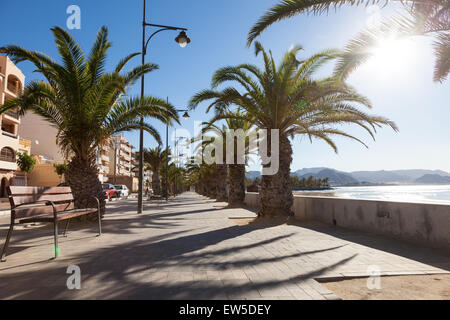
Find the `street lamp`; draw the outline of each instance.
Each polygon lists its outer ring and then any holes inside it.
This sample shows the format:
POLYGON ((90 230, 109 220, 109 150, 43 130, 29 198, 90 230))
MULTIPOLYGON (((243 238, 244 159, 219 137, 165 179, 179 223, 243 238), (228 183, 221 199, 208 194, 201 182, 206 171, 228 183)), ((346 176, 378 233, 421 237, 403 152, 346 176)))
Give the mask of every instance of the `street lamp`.
MULTIPOLYGON (((147 50, 148 45, 150 40, 157 34, 163 31, 170 30, 176 31, 180 31, 179 35, 174 40, 183 48, 192 41, 190 39, 186 33, 187 29, 185 28, 161 25, 151 24, 146 22, 146 0, 143 0, 143 21, 142 26, 143 26, 142 49, 142 65, 146 64, 145 63, 145 57, 147 50), (146 39, 146 27, 153 27, 158 29, 150 35, 148 39, 146 39)), ((144 118, 145 117, 141 116, 140 121, 140 132, 139 155, 139 183, 138 200, 138 204, 137 213, 139 214, 143 212, 143 160, 144 138, 144 129, 143 131, 144 118)), ((141 99, 144 95, 144 85, 145 77, 146 76, 142 75, 141 80, 141 99)))
POLYGON ((120 147, 121 141, 120 142, 120 137, 116 136, 113 137, 114 151, 114 177, 113 182, 115 186, 116 182, 116 177, 118 164, 117 163, 117 152, 120 147))
MULTIPOLYGON (((168 156, 169 150, 168 139, 169 123, 166 123, 166 191, 166 202, 168 202, 168 173, 169 169, 168 164, 168 156)), ((175 109, 177 113, 179 113, 184 112, 183 117, 185 119, 191 118, 190 117, 190 116, 187 109, 175 109)))

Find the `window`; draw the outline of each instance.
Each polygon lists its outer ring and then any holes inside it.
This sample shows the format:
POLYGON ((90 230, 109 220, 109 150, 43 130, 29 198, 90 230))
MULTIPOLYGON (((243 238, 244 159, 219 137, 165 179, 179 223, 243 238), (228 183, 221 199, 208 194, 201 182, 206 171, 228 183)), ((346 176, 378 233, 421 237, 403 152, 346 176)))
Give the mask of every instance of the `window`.
POLYGON ((0 160, 10 162, 16 162, 16 156, 14 150, 8 147, 4 147, 6 148, 1 149, 0 156, 0 160))

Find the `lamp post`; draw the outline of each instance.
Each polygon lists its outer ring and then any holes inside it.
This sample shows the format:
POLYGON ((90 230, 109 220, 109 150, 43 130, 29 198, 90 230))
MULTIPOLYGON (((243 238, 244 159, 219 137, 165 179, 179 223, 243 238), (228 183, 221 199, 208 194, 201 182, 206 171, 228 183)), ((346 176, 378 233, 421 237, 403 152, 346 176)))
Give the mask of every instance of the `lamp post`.
POLYGON ((114 173, 114 177, 113 182, 115 186, 116 183, 117 165, 117 152, 120 147, 120 137, 115 136, 114 139, 114 173))
MULTIPOLYGON (((169 201, 169 156, 168 158, 169 152, 169 123, 166 123, 166 202, 169 201)), ((190 118, 189 114, 189 110, 185 109, 174 109, 179 113, 184 111, 183 118, 188 119, 190 118)), ((168 97, 167 100, 169 99, 168 97)))
MULTIPOLYGON (((142 26, 143 26, 142 49, 142 65, 146 64, 145 63, 145 57, 147 50, 148 45, 150 40, 157 34, 163 31, 169 30, 176 31, 180 31, 179 35, 174 39, 183 49, 191 41, 186 33, 187 29, 185 28, 161 25, 151 24, 146 22, 146 0, 143 0, 143 21, 142 26), (156 32, 155 30, 146 40, 146 27, 150 27, 157 28, 156 32)), ((143 159, 144 137, 143 122, 144 124, 144 117, 141 116, 140 121, 140 132, 139 155, 139 163, 138 204, 137 212, 138 214, 142 213, 143 209, 143 159)), ((141 80, 141 97, 145 96, 144 95, 144 89, 145 77, 146 76, 142 75, 141 80)))

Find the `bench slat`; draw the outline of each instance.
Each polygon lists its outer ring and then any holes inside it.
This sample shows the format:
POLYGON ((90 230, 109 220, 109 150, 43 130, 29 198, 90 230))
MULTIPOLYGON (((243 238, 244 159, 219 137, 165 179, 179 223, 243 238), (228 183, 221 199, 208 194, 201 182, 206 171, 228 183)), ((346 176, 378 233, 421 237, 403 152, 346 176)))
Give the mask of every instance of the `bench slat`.
MULTIPOLYGON (((57 221, 61 221, 69 219, 88 214, 97 212, 98 210, 93 208, 90 208, 86 209, 76 209, 62 213, 59 213, 58 216, 57 221)), ((24 224, 22 223, 43 222, 53 222, 54 220, 53 214, 46 214, 48 215, 43 215, 19 220, 19 223, 24 224)))
MULTIPOLYGON (((13 213, 15 214, 15 218, 17 219, 29 217, 46 214, 53 214, 53 207, 50 205, 41 205, 39 206, 30 207, 15 209, 13 209, 13 213)), ((56 204, 57 213, 58 212, 62 212, 74 209, 74 203, 72 202, 73 203, 56 204)))
POLYGON ((41 194, 21 196, 10 196, 10 202, 13 208, 14 207, 24 204, 31 204, 35 202, 41 201, 64 202, 72 201, 74 199, 72 194, 68 193, 70 194, 41 194))
POLYGON ((69 187, 35 187, 13 186, 9 186, 7 188, 8 194, 9 196, 26 195, 47 194, 60 194, 71 193, 71 188, 69 187))

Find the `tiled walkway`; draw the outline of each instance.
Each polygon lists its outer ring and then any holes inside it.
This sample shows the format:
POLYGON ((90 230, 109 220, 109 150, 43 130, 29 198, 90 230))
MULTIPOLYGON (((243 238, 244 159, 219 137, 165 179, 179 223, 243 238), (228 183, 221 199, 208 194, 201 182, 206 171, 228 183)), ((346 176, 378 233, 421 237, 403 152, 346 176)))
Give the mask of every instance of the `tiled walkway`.
MULTIPOLYGON (((52 230, 50 226, 21 227, 13 234, 8 261, 0 264, 0 299, 84 299, 253 299, 334 299, 338 298, 313 279, 329 277, 356 276, 367 274, 369 268, 379 268, 383 274, 420 274, 448 272, 450 268, 450 254, 374 236, 331 227, 308 225, 289 225, 269 226, 255 225, 239 226, 229 217, 253 217, 254 213, 244 209, 224 209, 225 204, 215 202, 191 193, 187 193, 168 203, 146 203, 144 215, 135 214, 136 199, 110 203, 104 222, 104 236, 96 237, 96 226, 82 223, 74 224, 67 238, 61 238, 60 244, 61 256, 58 260, 48 260, 52 256, 53 244, 52 230), (81 270, 81 290, 69 290, 65 284, 69 276, 66 272, 69 265, 78 265, 81 270)), ((8 228, 9 218, 0 216, 0 237, 2 245, 8 228)))

